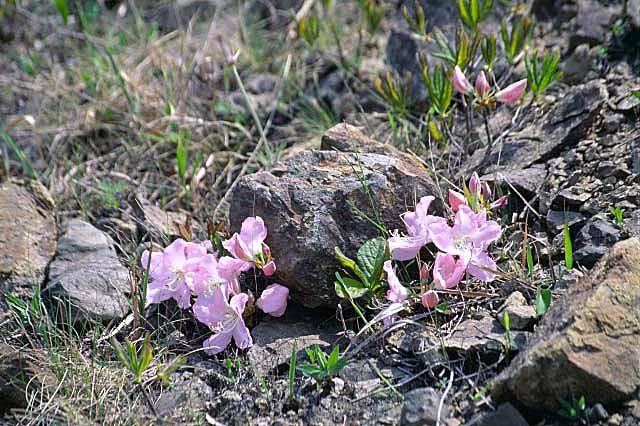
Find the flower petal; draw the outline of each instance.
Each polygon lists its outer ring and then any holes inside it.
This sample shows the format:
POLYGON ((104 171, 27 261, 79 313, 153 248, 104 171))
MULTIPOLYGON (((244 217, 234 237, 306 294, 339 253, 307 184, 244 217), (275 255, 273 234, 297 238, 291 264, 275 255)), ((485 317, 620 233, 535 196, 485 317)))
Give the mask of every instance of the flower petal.
POLYGON ((421 302, 424 307, 429 309, 433 308, 437 306, 439 302, 439 297, 437 293, 433 290, 427 290, 421 297, 421 302))
POLYGON ((454 212, 457 212, 460 206, 463 205, 467 205, 467 201, 464 195, 458 192, 449 189, 448 194, 448 200, 451 207, 454 212))
POLYGON ((289 293, 289 289, 279 284, 275 283, 268 286, 263 291, 260 297, 257 301, 256 304, 262 311, 275 317, 279 317, 283 315, 287 306, 287 301, 289 293))
POLYGON ((213 335, 207 339, 203 343, 203 347, 205 352, 210 355, 214 355, 219 353, 223 351, 228 346, 231 341, 232 337, 232 332, 221 332, 213 335))
POLYGON ((242 319, 240 319, 233 330, 233 338, 236 345, 239 349, 246 349, 254 344, 253 343, 252 338, 248 329, 242 319))
POLYGON ((240 238, 249 251, 250 256, 253 258, 262 251, 262 243, 267 236, 267 229, 262 218, 258 216, 254 217, 249 217, 244 220, 241 227, 240 238))
POLYGON ((495 274, 487 270, 497 271, 497 265, 487 253, 483 252, 476 255, 472 260, 468 267, 469 274, 482 281, 487 282, 493 281, 495 278, 495 274))
POLYGON ((473 87, 459 67, 460 66, 456 66, 454 71, 453 80, 453 85, 456 90, 463 94, 467 94, 473 92, 473 87))
POLYGON ((495 97, 498 101, 511 104, 517 102, 522 96, 526 88, 527 84, 527 79, 523 79, 519 81, 510 85, 504 89, 496 93, 495 97))
POLYGON ((422 247, 427 243, 423 236, 408 236, 406 237, 391 237, 388 239, 388 243, 392 258, 401 261, 406 261, 415 258, 422 247))

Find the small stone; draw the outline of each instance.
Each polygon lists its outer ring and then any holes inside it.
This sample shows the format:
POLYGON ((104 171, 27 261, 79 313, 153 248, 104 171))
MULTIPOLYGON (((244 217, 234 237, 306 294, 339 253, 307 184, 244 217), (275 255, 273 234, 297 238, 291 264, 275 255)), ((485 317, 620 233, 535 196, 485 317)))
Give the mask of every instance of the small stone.
POLYGON ((347 363, 340 373, 340 378, 344 380, 346 385, 354 389, 354 394, 357 398, 370 393, 380 387, 385 385, 379 376, 381 374, 392 382, 403 379, 404 375, 399 369, 386 367, 381 361, 374 359, 357 359, 347 363))
POLYGON ((479 426, 529 426, 528 422, 523 417, 519 411, 510 403, 506 402, 499 405, 496 411, 483 415, 477 424, 479 426))
POLYGON ((303 357, 305 349, 316 345, 328 352, 336 338, 334 330, 321 329, 308 321, 302 322, 290 322, 282 318, 265 318, 256 327, 252 329, 253 345, 249 350, 247 355, 253 367, 263 376, 268 374, 271 370, 276 369, 280 366, 289 362, 294 345, 297 351, 297 357, 303 357))
POLYGON ((629 410, 629 414, 639 420, 640 420, 640 400, 633 400, 628 404, 629 410))
POLYGON ((616 170, 616 166, 613 162, 609 161, 603 161, 598 164, 596 171, 599 177, 602 178, 606 178, 612 176, 616 170))
POLYGON ((592 415, 598 420, 605 420, 609 418, 609 415, 604 407, 601 403, 596 403, 592 408, 592 415))
POLYGON ((527 330, 535 322, 537 318, 535 309, 527 304, 527 302, 522 293, 517 291, 510 294, 499 311, 498 318, 503 327, 505 327, 504 318, 504 313, 507 312, 509 316, 510 330, 527 330))
POLYGON ((615 113, 617 114, 609 114, 605 116, 602 122, 602 127, 606 132, 611 133, 616 133, 619 129, 621 125, 624 120, 624 115, 615 113))
POLYGON ((565 223, 570 227, 577 224, 582 222, 587 219, 582 213, 570 211, 565 211, 549 210, 546 217, 547 223, 552 229, 557 230, 562 230, 565 223))
POLYGON ((622 236, 622 231, 610 221, 594 216, 585 223, 578 233, 576 240, 576 245, 581 248, 574 250, 574 260, 585 266, 590 267, 601 257, 607 252, 612 245, 621 240, 622 236))
POLYGON ((562 67, 564 72, 563 79, 570 84, 579 84, 585 81, 588 74, 592 69, 597 57, 597 50, 590 48, 589 44, 585 43, 578 46, 565 62, 562 67))
POLYGON ((59 239, 55 257, 49 267, 48 283, 43 293, 52 301, 59 301, 70 304, 71 316, 70 320, 75 321, 86 319, 103 322, 123 318, 129 308, 128 295, 131 289, 128 270, 119 261, 115 252, 113 240, 107 235, 86 222, 75 219, 68 222, 66 231, 59 239))
MULTIPOLYGON (((400 426, 428 426, 435 425, 438 419, 438 409, 440 404, 441 396, 437 391, 432 388, 417 388, 404 395, 404 401, 401 414, 400 426)), ((450 409, 448 404, 444 403, 440 413, 440 421, 448 419, 450 409)))
POLYGON ((568 189, 563 189, 558 192, 552 202, 552 208, 556 210, 562 211, 566 210, 571 206, 580 206, 584 203, 591 198, 591 194, 586 192, 580 193, 574 193, 575 188, 568 189))
POLYGON ((609 418, 609 419, 606 424, 612 426, 617 426, 621 425, 622 421, 624 420, 622 415, 618 413, 614 414, 609 418))
MULTIPOLYGON (((495 355, 505 351, 507 343, 506 332, 501 324, 491 316, 485 315, 478 319, 471 319, 463 321, 460 325, 453 333, 450 338, 444 341, 444 346, 448 351, 452 351, 466 353, 476 353, 483 356, 495 355)), ((530 333, 521 331, 512 330, 510 333, 511 341, 511 351, 519 351, 524 345, 530 333)))

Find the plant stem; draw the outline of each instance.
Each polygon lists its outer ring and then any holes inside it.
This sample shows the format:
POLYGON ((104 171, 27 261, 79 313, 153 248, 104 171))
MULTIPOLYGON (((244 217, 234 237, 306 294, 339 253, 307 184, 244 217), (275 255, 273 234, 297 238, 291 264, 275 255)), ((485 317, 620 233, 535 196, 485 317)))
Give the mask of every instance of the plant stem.
POLYGON ((246 102, 260 135, 260 138, 265 148, 268 157, 270 162, 273 161, 273 154, 270 147, 260 120, 255 109, 252 104, 249 96, 247 93, 241 78, 235 65, 236 64, 232 64, 232 70, 237 83, 246 102))
POLYGON ((481 165, 482 165, 489 159, 493 145, 493 139, 490 131, 488 117, 485 111, 483 111, 482 115, 483 117, 485 130, 487 138, 487 147, 483 158, 480 164, 481 165))

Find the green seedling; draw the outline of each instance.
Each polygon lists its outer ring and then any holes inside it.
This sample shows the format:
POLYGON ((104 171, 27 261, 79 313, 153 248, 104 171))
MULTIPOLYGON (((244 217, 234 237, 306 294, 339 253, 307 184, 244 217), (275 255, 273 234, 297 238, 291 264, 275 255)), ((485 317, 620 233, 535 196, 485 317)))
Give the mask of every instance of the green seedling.
POLYGON ((621 227, 624 225, 624 221, 623 217, 624 209, 623 209, 618 206, 614 206, 616 207, 610 207, 609 209, 614 219, 615 224, 621 227))
POLYGON ((562 71, 558 69, 558 65, 560 58, 560 54, 553 52, 554 53, 545 52, 541 63, 536 50, 532 56, 525 55, 525 64, 527 75, 528 85, 535 98, 536 98, 549 87, 560 79, 562 75, 562 71))
POLYGON ((535 300, 536 315, 539 317, 543 316, 548 310, 550 306, 552 298, 552 294, 550 289, 538 286, 536 290, 536 302, 535 300))
POLYGON ((510 33, 507 29, 506 19, 503 19, 501 25, 501 35, 505 50, 505 55, 509 64, 514 65, 518 63, 521 60, 524 48, 533 33, 533 24, 530 18, 526 16, 515 18, 510 33))
POLYGON ((300 364, 297 368, 303 375, 313 378, 317 383, 337 376, 346 364, 346 357, 339 357, 339 346, 334 347, 331 353, 328 357, 322 349, 321 349, 316 345, 312 348, 307 348, 306 352, 309 358, 309 362, 300 364))
POLYGON ((453 109, 451 103, 453 95, 453 87, 451 74, 447 72, 442 64, 437 64, 431 74, 426 60, 422 60, 422 77, 427 88, 433 112, 437 114, 440 119, 445 119, 453 109))
POLYGON ((475 32, 477 29, 479 24, 486 19, 491 11, 493 3, 493 0, 456 0, 458 11, 463 22, 475 32))
POLYGON ((141 350, 139 352, 133 343, 125 339, 126 351, 118 341, 113 337, 111 341, 112 345, 121 364, 125 367, 133 374, 135 382, 139 384, 142 383, 144 373, 149 366, 153 358, 153 351, 149 335, 147 335, 143 341, 141 350))
POLYGON ((566 222, 563 226, 564 253, 565 255, 565 266, 569 269, 573 269, 573 251, 571 237, 568 225, 566 222))
POLYGON ((570 402, 563 399, 560 400, 561 408, 558 414, 563 417, 572 421, 584 420, 588 419, 588 412, 584 395, 582 395, 577 401, 573 396, 570 402))

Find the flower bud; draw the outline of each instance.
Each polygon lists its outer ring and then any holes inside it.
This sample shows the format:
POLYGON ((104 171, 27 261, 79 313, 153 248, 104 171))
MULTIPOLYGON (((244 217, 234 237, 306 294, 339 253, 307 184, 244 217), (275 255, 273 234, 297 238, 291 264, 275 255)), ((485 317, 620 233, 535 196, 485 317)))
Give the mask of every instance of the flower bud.
POLYGON ((439 302, 439 297, 435 291, 434 290, 430 290, 426 292, 421 296, 421 301, 422 305, 426 308, 431 309, 437 306, 439 302))
POLYGON ((475 89, 478 95, 482 97, 486 96, 490 91, 491 88, 489 83, 486 78, 484 71, 480 71, 476 79, 475 85, 475 89))
POLYGON ((420 262, 420 266, 419 271, 420 281, 423 282, 427 281, 429 277, 429 270, 427 264, 424 262, 420 262))
POLYGON ((448 198, 450 205, 454 212, 457 212, 458 210, 461 205, 467 205, 467 201, 463 194, 459 193, 455 191, 449 190, 448 194, 448 198))
POLYGON ((528 80, 524 79, 510 85, 504 89, 496 93, 495 97, 499 101, 505 103, 511 104, 517 102, 523 95, 527 85, 527 81, 528 80))
POLYGON ((490 206, 492 209, 499 208, 506 206, 508 203, 508 197, 506 196, 502 196, 494 202, 490 206))
POLYGON ((461 70, 457 65, 454 70, 453 81, 453 85, 456 90, 463 94, 467 94, 473 91, 473 87, 467 79, 461 70))
POLYGON ((469 181, 469 190, 474 194, 476 194, 480 192, 481 181, 477 172, 474 172, 469 181))

